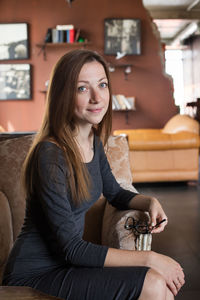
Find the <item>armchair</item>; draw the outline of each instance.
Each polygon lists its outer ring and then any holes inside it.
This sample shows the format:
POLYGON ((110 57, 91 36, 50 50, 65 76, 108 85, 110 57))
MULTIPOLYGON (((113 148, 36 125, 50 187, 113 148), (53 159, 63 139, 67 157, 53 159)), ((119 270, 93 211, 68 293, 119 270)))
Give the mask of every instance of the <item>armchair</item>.
MULTIPOLYGON (((20 187, 20 173, 22 164, 33 139, 33 135, 27 135, 20 137, 9 135, 2 140, 0 135, 0 225, 0 284, 2 277, 3 271, 10 251, 16 238, 20 231, 23 222, 25 209, 25 201, 23 193, 20 187)), ((124 226, 127 216, 132 216, 136 219, 140 218, 144 219, 148 219, 148 215, 144 213, 136 211, 119 211, 107 204, 103 195, 92 208, 88 212, 86 216, 84 239, 96 243, 110 246, 123 249, 135 249, 135 242, 136 236, 131 232, 125 229, 124 226)), ((112 170, 118 181, 123 186, 133 190, 131 172, 129 166, 129 159, 128 146, 126 138, 119 136, 114 137, 110 137, 106 149, 107 156, 111 166, 112 170)), ((37 300, 42 299, 49 300, 58 299, 39 292, 28 287, 6 287, 0 286, 0 299, 9 300, 37 300)))
POLYGON ((116 130, 112 133, 115 135, 123 134, 128 137, 130 160, 130 164, 132 175, 132 179, 133 183, 139 182, 184 181, 198 180, 199 172, 199 147, 200 143, 199 132, 199 124, 197 121, 186 115, 175 115, 165 124, 164 128, 158 129, 136 129, 116 130))

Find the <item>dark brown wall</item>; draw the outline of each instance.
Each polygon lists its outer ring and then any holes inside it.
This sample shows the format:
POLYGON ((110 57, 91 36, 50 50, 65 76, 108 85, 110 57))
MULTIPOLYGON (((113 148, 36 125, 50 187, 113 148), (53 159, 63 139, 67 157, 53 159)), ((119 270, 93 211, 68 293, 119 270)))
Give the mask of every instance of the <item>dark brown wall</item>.
MULTIPOLYGON (((162 127, 167 120, 177 112, 172 95, 172 86, 170 81, 163 73, 162 59, 160 55, 160 45, 154 33, 150 17, 142 5, 142 0, 132 1, 134 0, 100 0, 75 0, 70 8, 65 0, 1 0, 0 5, 1 22, 29 22, 30 50, 31 55, 29 60, 21 61, 32 64, 32 75, 33 95, 31 101, 0 101, 0 124, 7 130, 21 131, 34 130, 38 129, 43 115, 45 102, 44 95, 39 92, 44 89, 44 85, 49 76, 52 67, 56 61, 67 49, 57 47, 49 49, 47 53, 47 59, 45 62, 42 55, 38 55, 39 51, 36 44, 41 43, 45 36, 47 28, 56 26, 58 24, 74 24, 76 28, 81 28, 82 32, 92 43, 89 49, 94 49, 103 54, 104 40, 104 18, 137 18, 141 19, 142 25, 142 55, 125 57, 119 62, 133 64, 133 72, 129 75, 128 80, 125 80, 123 71, 120 69, 111 74, 113 89, 113 93, 136 97, 136 105, 137 111, 133 112, 129 112, 127 125, 124 113, 114 112, 113 129, 121 128, 158 127, 162 127)), ((106 59, 111 62, 115 62, 115 58, 107 55, 106 59)))

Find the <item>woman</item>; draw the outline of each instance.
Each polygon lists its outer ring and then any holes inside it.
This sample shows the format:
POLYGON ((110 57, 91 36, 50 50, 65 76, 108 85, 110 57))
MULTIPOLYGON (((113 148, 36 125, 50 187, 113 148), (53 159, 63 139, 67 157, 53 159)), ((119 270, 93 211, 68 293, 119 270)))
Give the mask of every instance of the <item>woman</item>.
MULTIPOLYGON (((42 126, 32 146, 25 162, 24 171, 24 183, 27 199, 26 217, 20 234, 11 252, 4 275, 4 285, 25 285, 65 299, 121 299, 146 299, 150 300, 172 299, 184 283, 184 275, 180 265, 169 257, 150 251, 133 251, 114 249, 86 242, 82 239, 85 213, 98 198, 102 192, 110 203, 118 209, 138 209, 150 212, 152 224, 158 222, 167 217, 157 199, 138 194, 122 189, 116 181, 111 171, 105 155, 101 139, 105 145, 111 130, 111 117, 112 111, 110 82, 108 70, 103 58, 95 52, 84 50, 75 50, 64 55, 57 63, 52 74, 47 99, 47 107, 42 126)), ((161 232, 165 226, 164 222, 153 232, 161 232)))

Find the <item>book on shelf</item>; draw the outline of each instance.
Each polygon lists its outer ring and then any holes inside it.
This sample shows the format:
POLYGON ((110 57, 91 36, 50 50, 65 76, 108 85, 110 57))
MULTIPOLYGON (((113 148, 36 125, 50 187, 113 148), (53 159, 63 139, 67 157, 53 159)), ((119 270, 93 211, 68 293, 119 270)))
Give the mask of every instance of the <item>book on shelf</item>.
POLYGON ((57 25, 56 28, 52 28, 51 30, 52 36, 52 43, 73 43, 75 40, 75 30, 74 25, 70 24, 68 25, 57 25))
POLYGON ((125 96, 121 94, 116 94, 118 95, 112 95, 112 104, 113 110, 135 110, 135 97, 125 97, 125 96))

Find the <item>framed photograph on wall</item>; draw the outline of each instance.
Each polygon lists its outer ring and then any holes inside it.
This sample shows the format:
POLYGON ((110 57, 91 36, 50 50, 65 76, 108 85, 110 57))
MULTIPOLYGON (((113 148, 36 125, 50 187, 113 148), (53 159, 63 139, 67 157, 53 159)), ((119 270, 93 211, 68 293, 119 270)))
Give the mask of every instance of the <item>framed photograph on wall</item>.
POLYGON ((119 19, 105 19, 104 22, 104 30, 105 36, 104 49, 104 53, 107 55, 115 55, 118 53, 116 52, 124 53, 124 55, 140 55, 141 53, 141 21, 138 19, 121 19, 117 18, 119 19))
POLYGON ((0 26, 0 60, 11 60, 24 59, 28 59, 29 57, 28 40, 28 24, 26 23, 1 23, 0 26))
POLYGON ((31 99, 31 65, 29 64, 0 64, 0 100, 26 100, 31 99))

